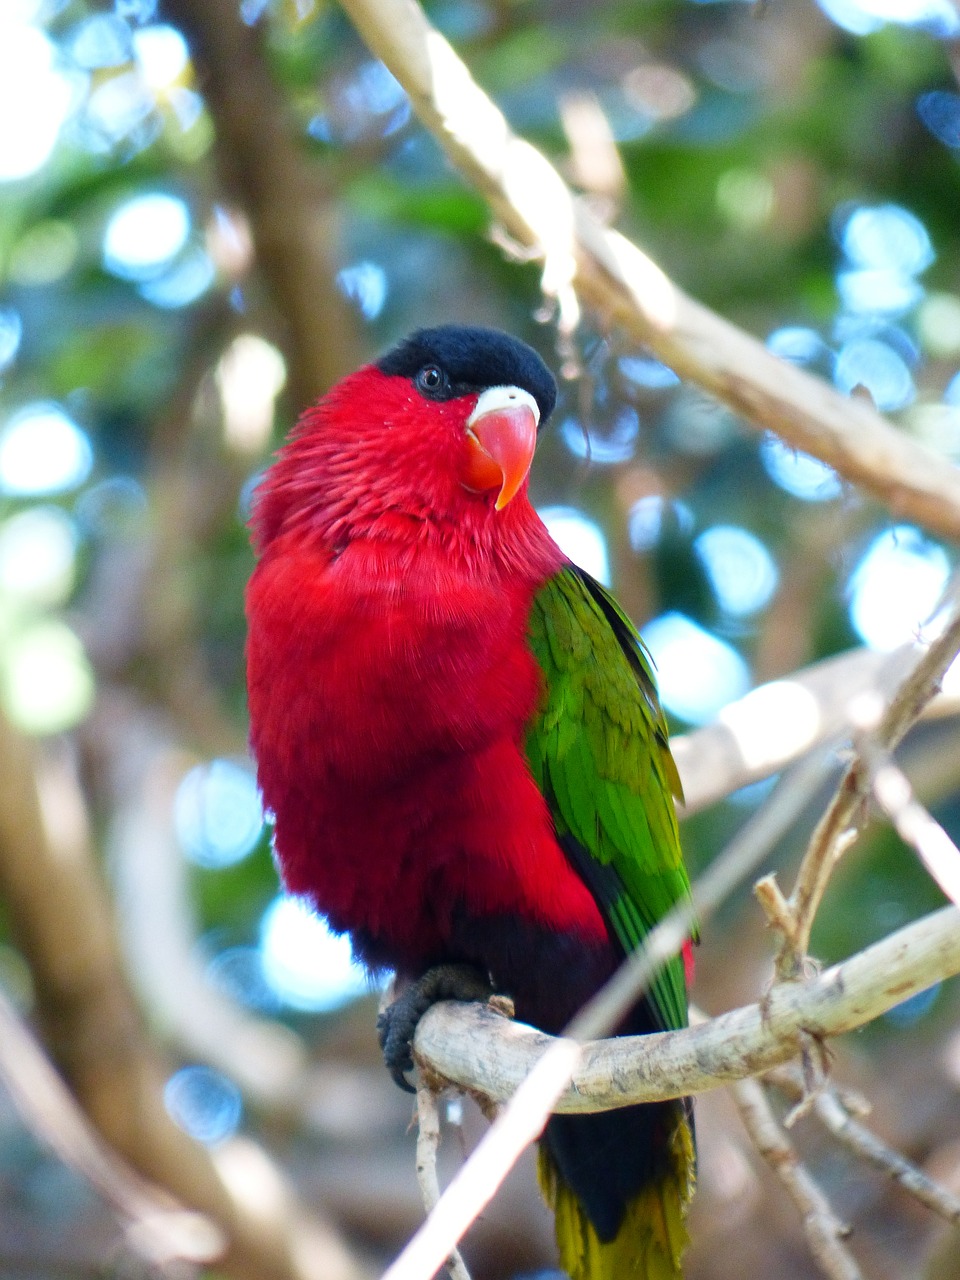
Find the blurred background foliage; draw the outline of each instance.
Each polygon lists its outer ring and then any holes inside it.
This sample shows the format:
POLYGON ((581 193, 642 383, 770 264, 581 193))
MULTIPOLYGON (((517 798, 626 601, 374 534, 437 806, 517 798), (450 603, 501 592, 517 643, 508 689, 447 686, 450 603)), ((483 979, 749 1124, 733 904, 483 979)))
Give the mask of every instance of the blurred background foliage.
MULTIPOLYGON (((561 365, 536 265, 512 261, 489 236, 485 205, 451 171, 391 74, 368 54, 338 7, 314 0, 1 0, 0 5, 0 705, 12 736, 36 741, 47 824, 85 833, 114 899, 128 970, 167 1073, 164 1104, 176 1123, 214 1150, 256 1132, 308 1200, 322 1206, 366 1257, 383 1260, 419 1218, 405 1102, 376 1071, 373 1002, 347 946, 279 892, 245 741, 242 594, 252 563, 245 525, 252 489, 278 440, 326 385, 419 325, 458 319, 509 328, 561 365), (198 1031, 208 999, 263 1024, 334 1075, 296 1107, 265 1086, 214 1022, 198 1031)), ((759 4, 670 1, 444 0, 427 8, 518 131, 542 147, 574 185, 690 292, 847 393, 865 395, 953 466, 960 452, 960 17, 951 0, 774 0, 759 4)), ((569 554, 617 589, 655 653, 666 708, 677 731, 705 723, 752 686, 859 643, 887 651, 912 636, 937 599, 956 552, 862 498, 827 468, 766 436, 592 319, 577 332, 575 359, 534 473, 534 500, 569 554)), ((841 1050, 843 1070, 872 1096, 880 1128, 945 1178, 960 1179, 958 997, 949 989, 919 998, 841 1050)), ((30 1276, 131 1270, 104 1206, 32 1140, 0 1094, 0 1274, 30 1276)), ((702 1174, 690 1275, 813 1274, 789 1212, 769 1189, 720 1101, 701 1105, 702 1174)), ((837 959, 942 901, 898 840, 880 830, 838 875, 818 922, 816 953, 837 959)), ((917 1274, 938 1228, 810 1132, 806 1151, 878 1275, 917 1274)), ((768 973, 768 942, 746 892, 706 931, 695 995, 710 1010, 755 997, 768 973)), ((482 1276, 526 1275, 551 1266, 549 1232, 526 1170, 479 1228, 473 1254, 482 1276)), ((953 722, 915 733, 904 756, 918 791, 954 835, 960 834, 960 761, 953 722)), ((42 998, 27 928, 10 907, 3 912, 0 982, 27 1015, 42 998)), ((685 824, 690 863, 701 868, 767 792, 763 782, 685 824)), ((803 839, 777 855, 788 866, 803 839)))

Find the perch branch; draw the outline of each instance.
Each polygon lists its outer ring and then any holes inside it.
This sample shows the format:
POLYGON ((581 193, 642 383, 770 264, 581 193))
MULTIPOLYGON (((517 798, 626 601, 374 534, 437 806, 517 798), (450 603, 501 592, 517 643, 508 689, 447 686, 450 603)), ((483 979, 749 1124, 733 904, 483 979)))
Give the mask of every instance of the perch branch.
POLYGON ((544 261, 544 290, 559 299, 561 328, 576 323, 576 293, 682 375, 702 385, 757 427, 772 430, 793 446, 817 456, 897 513, 952 539, 960 538, 960 476, 939 457, 896 429, 863 400, 845 398, 823 381, 774 356, 762 343, 684 294, 653 261, 621 235, 603 226, 567 187, 556 170, 538 150, 512 133, 502 113, 480 88, 447 41, 429 23, 415 0, 340 0, 363 39, 406 89, 414 110, 470 184, 484 196, 509 237, 544 261))
MULTIPOLYGON (((586 1043, 569 1087, 559 1095, 555 1111, 588 1112, 700 1093, 768 1070, 796 1056, 805 1033, 818 1038, 839 1035, 865 1025, 899 1003, 939 981, 960 973, 960 910, 950 906, 921 919, 807 981, 777 985, 763 1002, 742 1007, 683 1030, 586 1043)), ((521 1024, 507 1022, 479 1006, 445 1003, 430 1009, 419 1024, 415 1042, 417 1056, 433 1072, 464 1088, 500 1101, 508 1098, 553 1041, 547 1035, 521 1024)))
POLYGON ((537 1137, 549 1111, 591 1111, 687 1095, 758 1074, 795 1056, 808 1036, 823 1037, 854 1029, 938 980, 960 973, 960 910, 951 906, 906 928, 808 982, 779 984, 762 1004, 739 1009, 687 1030, 581 1044, 568 1038, 553 1039, 529 1027, 510 1023, 480 1006, 441 1004, 430 1009, 418 1025, 415 1041, 416 1057, 433 1073, 496 1100, 511 1099, 414 1237, 384 1275, 384 1280, 425 1280, 437 1271, 526 1145, 537 1137))

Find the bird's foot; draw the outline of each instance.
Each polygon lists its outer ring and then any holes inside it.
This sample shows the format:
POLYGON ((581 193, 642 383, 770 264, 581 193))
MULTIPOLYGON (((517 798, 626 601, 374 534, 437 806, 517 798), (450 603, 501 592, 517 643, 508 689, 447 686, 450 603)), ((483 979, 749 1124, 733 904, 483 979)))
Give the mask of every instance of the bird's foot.
POLYGON ((385 1063, 395 1082, 407 1092, 416 1092, 406 1078, 406 1072, 413 1070, 412 1041, 419 1020, 431 1005, 444 1000, 487 1001, 493 993, 489 977, 473 965, 452 963, 435 966, 410 985, 377 1016, 377 1032, 385 1063))

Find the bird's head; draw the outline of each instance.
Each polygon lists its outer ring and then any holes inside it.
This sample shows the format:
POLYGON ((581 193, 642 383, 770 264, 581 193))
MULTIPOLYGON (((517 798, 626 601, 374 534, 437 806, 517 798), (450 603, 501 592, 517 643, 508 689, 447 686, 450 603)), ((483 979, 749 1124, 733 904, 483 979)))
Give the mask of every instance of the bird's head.
POLYGON ((539 431, 554 407, 557 385, 543 361, 531 347, 496 330, 474 327, 446 326, 416 331, 374 363, 341 380, 315 408, 306 412, 258 490, 254 516, 255 537, 261 550, 282 528, 320 529, 333 538, 379 527, 438 521, 447 526, 495 518, 525 487, 539 431))

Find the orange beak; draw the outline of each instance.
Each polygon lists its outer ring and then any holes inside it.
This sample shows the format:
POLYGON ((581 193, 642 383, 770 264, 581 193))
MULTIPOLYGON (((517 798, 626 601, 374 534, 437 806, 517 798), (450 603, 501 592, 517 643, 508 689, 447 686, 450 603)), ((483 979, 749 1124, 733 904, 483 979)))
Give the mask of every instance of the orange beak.
POLYGON ((495 510, 502 510, 516 494, 527 477, 535 451, 540 408, 530 394, 517 387, 496 387, 483 391, 467 423, 467 444, 466 461, 461 474, 461 481, 468 490, 475 492, 499 491, 495 504, 495 510))

